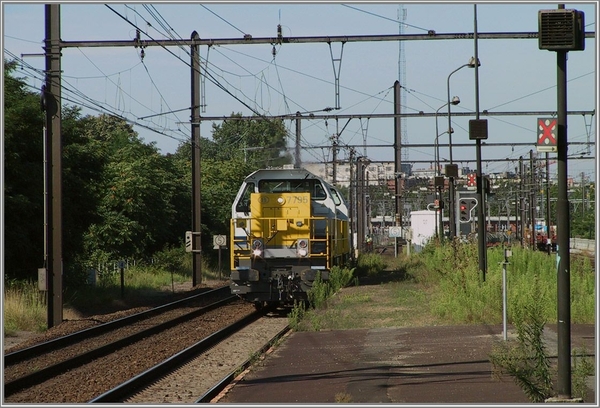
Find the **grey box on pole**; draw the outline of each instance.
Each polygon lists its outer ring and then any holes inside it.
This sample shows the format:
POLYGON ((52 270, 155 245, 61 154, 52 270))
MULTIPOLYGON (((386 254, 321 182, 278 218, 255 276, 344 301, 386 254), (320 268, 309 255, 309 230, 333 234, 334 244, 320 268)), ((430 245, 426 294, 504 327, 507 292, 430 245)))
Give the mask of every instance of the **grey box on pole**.
POLYGON ((447 164, 445 167, 445 175, 448 177, 458 178, 458 165, 456 164, 447 164))
POLYGON ((565 8, 561 9, 539 10, 538 15, 538 48, 553 51, 582 51, 585 47, 585 35, 584 12, 565 8))
POLYGON ((443 176, 435 176, 434 181, 434 187, 441 187, 443 188, 445 184, 443 176))
POLYGON ((473 120, 469 120, 469 140, 484 140, 488 138, 488 126, 487 119, 475 119, 473 120))

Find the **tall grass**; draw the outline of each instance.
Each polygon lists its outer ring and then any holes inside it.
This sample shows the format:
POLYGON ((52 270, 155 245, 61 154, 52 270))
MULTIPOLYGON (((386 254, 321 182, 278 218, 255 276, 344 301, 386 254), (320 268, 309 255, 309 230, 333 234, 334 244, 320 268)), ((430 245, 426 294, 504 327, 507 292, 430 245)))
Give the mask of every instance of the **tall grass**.
POLYGON ((317 309, 325 306, 327 299, 342 288, 349 285, 353 281, 355 269, 343 268, 337 266, 333 266, 329 274, 329 279, 326 281, 322 281, 320 273, 314 281, 312 288, 307 292, 309 303, 310 305, 317 309))
POLYGON ((18 331, 30 331, 43 332, 47 327, 47 310, 43 292, 39 291, 36 283, 30 282, 5 282, 3 310, 4 314, 3 321, 4 336, 9 336, 13 335, 18 331))
MULTIPOLYGON (((530 401, 536 403, 543 402, 553 394, 552 373, 551 365, 546 352, 546 347, 542 340, 545 322, 539 303, 531 302, 521 311, 522 315, 516 321, 515 325, 517 336, 515 341, 496 343, 489 357, 493 367, 493 377, 499 379, 504 374, 510 375, 528 397, 530 401)), ((539 288, 538 282, 533 282, 532 286, 534 291, 539 288)))
MULTIPOLYGON (((516 339, 495 343, 489 357, 493 367, 493 378, 501 378, 503 374, 511 376, 516 384, 523 390, 531 402, 537 403, 545 401, 556 394, 552 380, 557 376, 558 369, 556 365, 552 364, 542 337, 546 322, 542 308, 545 302, 537 302, 540 287, 539 280, 531 283, 532 298, 528 301, 522 303, 522 309, 518 308, 514 314, 514 323, 516 330, 516 339)), ((589 357, 584 349, 572 349, 572 367, 571 376, 573 389, 572 396, 581 399, 582 403, 587 395, 586 379, 594 373, 593 358, 589 357)))
MULTIPOLYGON (((94 285, 84 284, 64 288, 64 307, 73 309, 90 311, 113 303, 122 299, 134 302, 143 297, 172 292, 176 284, 190 282, 192 273, 191 256, 182 249, 167 249, 158 254, 154 264, 150 266, 135 266, 124 270, 124 285, 121 289, 121 278, 119 270, 106 272, 98 276, 94 285)), ((5 283, 3 297, 3 327, 5 336, 13 335, 18 331, 44 331, 47 327, 47 311, 45 293, 39 291, 36 282, 24 282, 12 281, 5 278, 5 283)), ((208 265, 202 264, 203 279, 216 279, 219 275, 218 271, 212 271, 208 265)))
POLYGON ((121 271, 106 273, 98 277, 95 285, 81 285, 67 289, 65 297, 65 306, 87 310, 95 308, 123 298, 134 299, 160 292, 168 293, 173 290, 175 284, 190 281, 191 274, 170 272, 159 267, 143 267, 135 266, 124 270, 123 285, 121 287, 121 271))
MULTIPOLYGON (((307 293, 309 305, 315 309, 320 309, 326 306, 328 299, 342 288, 347 286, 354 282, 357 283, 357 279, 355 276, 355 269, 345 268, 334 266, 331 270, 327 281, 322 280, 320 273, 314 281, 312 287, 307 293)), ((310 314, 304 302, 296 302, 288 318, 291 327, 296 330, 302 329, 301 322, 310 314)), ((308 324, 312 325, 312 330, 319 330, 319 325, 318 320, 312 319, 308 324)), ((313 313, 311 317, 316 317, 313 313)))
POLYGON ((383 259, 380 255, 371 253, 363 253, 358 256, 356 263, 356 274, 358 277, 369 276, 374 276, 380 273, 388 266, 383 260, 383 259))
MULTIPOLYGON (((445 245, 433 245, 417 255, 424 266, 416 270, 416 279, 434 288, 434 300, 430 305, 433 314, 446 320, 450 324, 473 323, 496 324, 502 321, 503 293, 502 272, 504 257, 503 248, 494 248, 487 251, 488 266, 485 281, 479 270, 477 248, 475 244, 445 245)), ((544 252, 512 247, 512 254, 506 267, 507 281, 506 285, 508 317, 511 321, 515 311, 522 310, 533 301, 537 302, 542 319, 555 324, 557 317, 557 303, 556 255, 549 255, 544 252), (535 288, 535 281, 539 282, 539 288, 535 288)), ((571 262, 570 274, 571 298, 571 323, 593 323, 595 319, 595 276, 590 263, 573 258, 571 262)))

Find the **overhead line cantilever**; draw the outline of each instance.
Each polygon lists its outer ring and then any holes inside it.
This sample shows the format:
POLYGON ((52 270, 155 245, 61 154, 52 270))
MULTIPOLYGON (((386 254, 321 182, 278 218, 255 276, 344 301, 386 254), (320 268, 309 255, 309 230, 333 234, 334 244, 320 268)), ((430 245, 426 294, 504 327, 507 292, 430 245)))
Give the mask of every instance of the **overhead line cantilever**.
MULTIPOLYGON (((424 40, 442 40, 473 39, 474 33, 446 33, 438 34, 434 32, 426 34, 401 34, 377 35, 331 36, 286 37, 234 38, 200 39, 195 40, 189 39, 170 39, 144 41, 144 46, 160 46, 203 45, 230 45, 253 44, 279 44, 284 43, 291 44, 308 43, 355 42, 378 41, 401 41, 424 40)), ((104 47, 108 46, 119 47, 139 46, 139 42, 133 40, 79 41, 60 41, 59 46, 63 48, 76 47, 104 47)), ((492 32, 490 33, 478 33, 478 39, 482 40, 491 39, 538 39, 538 32, 492 32)), ((585 32, 585 38, 595 38, 595 32, 585 32)))

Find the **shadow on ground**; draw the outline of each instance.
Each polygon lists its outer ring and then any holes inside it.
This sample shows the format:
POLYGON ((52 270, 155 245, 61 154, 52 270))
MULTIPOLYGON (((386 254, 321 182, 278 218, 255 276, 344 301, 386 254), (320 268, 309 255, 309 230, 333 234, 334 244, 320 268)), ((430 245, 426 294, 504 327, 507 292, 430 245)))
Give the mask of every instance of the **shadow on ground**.
POLYGON ((71 310, 77 317, 82 318, 98 315, 108 314, 128 309, 157 307, 161 305, 179 300, 183 298, 206 292, 227 284, 224 280, 219 282, 203 283, 192 288, 192 282, 180 284, 175 287, 170 286, 161 289, 140 287, 135 289, 127 288, 122 292, 120 287, 107 288, 101 295, 96 294, 94 297, 86 296, 85 292, 80 292, 74 291, 65 302, 65 307, 71 310))

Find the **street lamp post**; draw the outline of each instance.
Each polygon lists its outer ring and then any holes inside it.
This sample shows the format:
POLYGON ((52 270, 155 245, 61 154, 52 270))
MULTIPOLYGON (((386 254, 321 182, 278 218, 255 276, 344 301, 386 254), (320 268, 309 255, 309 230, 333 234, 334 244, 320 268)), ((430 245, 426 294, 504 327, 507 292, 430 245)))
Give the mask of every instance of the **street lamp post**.
MULTIPOLYGON (((472 57, 467 64, 462 65, 450 73, 447 78, 447 97, 448 117, 449 150, 450 165, 453 165, 452 147, 451 116, 451 112, 450 105, 451 107, 450 92, 450 77, 459 70, 465 67, 473 68, 480 65, 479 61, 472 57)), ((450 181, 449 185, 450 203, 449 213, 450 235, 452 238, 456 237, 455 191, 454 178, 454 174, 449 177, 450 181)))
MULTIPOLYGON (((460 100, 458 96, 454 96, 451 101, 446 103, 436 110, 435 117, 436 130, 435 145, 435 152, 434 157, 436 169, 436 175, 441 177, 440 166, 439 144, 438 142, 439 136, 440 136, 446 133, 452 133, 452 128, 440 134, 438 127, 438 114, 441 109, 450 104, 456 105, 460 103, 460 100)), ((439 217, 436 224, 439 228, 440 236, 443 236, 443 210, 441 207, 439 210, 439 217)), ((442 200, 441 188, 440 188, 434 184, 435 187, 439 205, 441 204, 442 200)), ((436 214, 438 211, 436 208, 436 214)))

